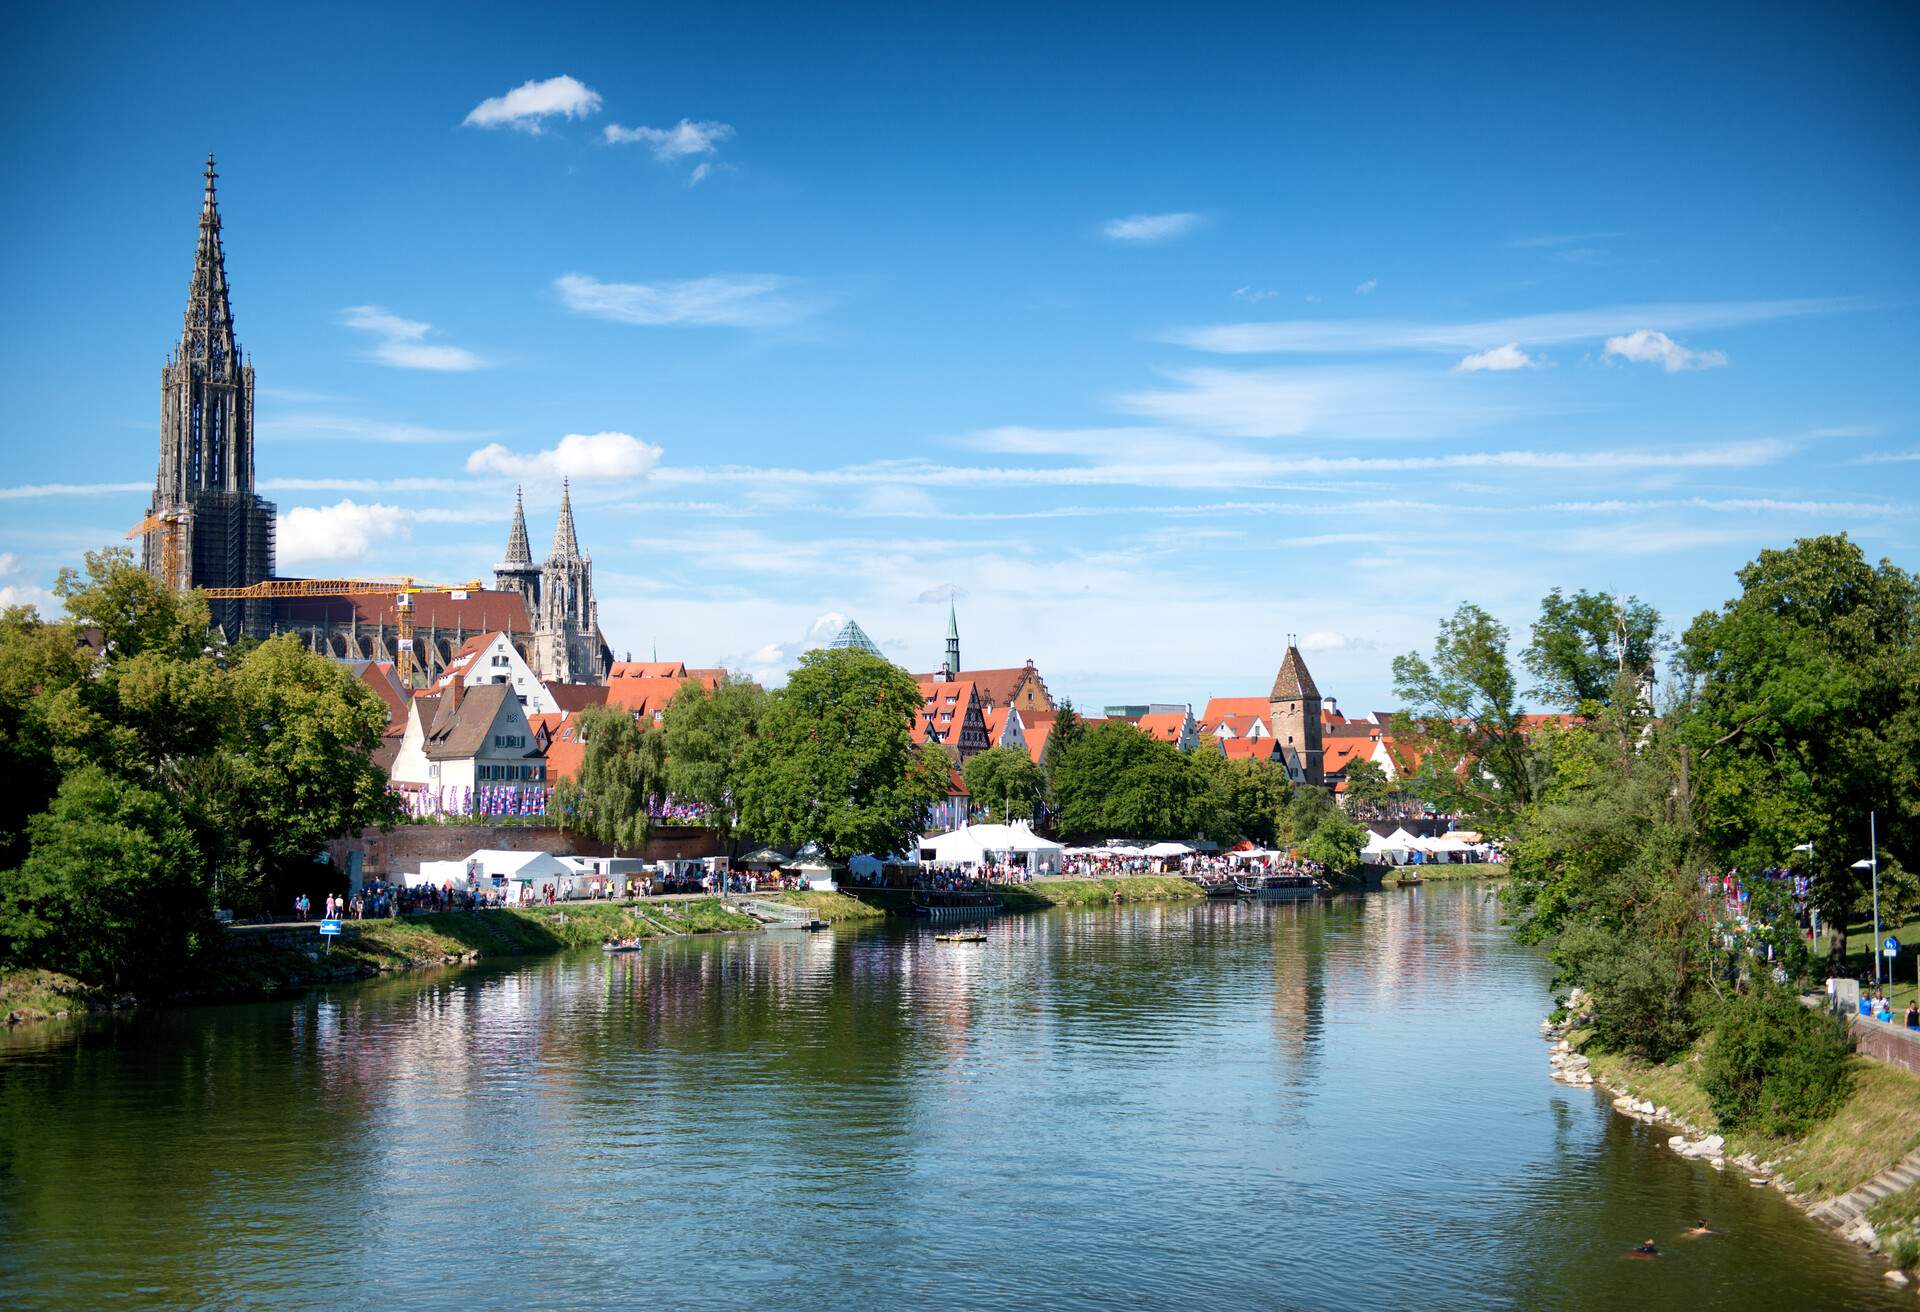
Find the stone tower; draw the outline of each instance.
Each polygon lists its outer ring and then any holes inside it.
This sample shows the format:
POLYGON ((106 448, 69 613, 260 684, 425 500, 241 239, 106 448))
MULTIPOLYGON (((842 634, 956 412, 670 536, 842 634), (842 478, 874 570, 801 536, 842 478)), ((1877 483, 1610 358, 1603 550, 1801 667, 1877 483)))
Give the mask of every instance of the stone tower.
POLYGON ((1298 755, 1305 783, 1318 786, 1325 783, 1323 748, 1322 699, 1296 645, 1290 642, 1270 694, 1270 718, 1272 731, 1282 746, 1298 755))
MULTIPOLYGON (((254 493, 254 371, 236 343, 216 196, 214 158, 209 155, 203 175, 205 182, 197 248, 181 339, 162 369, 160 461, 149 517, 162 521, 143 536, 143 567, 174 587, 242 587, 268 579, 274 574, 274 506, 254 493)), ((265 633, 270 610, 265 602, 215 601, 212 617, 230 637, 265 633)))
POLYGON ((505 559, 494 568, 496 590, 516 593, 523 599, 530 624, 535 622, 539 614, 541 569, 531 561, 521 488, 517 487, 515 508, 505 559))
POLYGON ((946 680, 955 681, 962 668, 960 654, 960 643, 957 625, 957 614, 950 600, 949 626, 947 633, 943 672, 946 680))
POLYGON ((563 480, 563 491, 551 554, 540 571, 534 632, 535 668, 544 679, 573 683, 600 682, 605 674, 600 658, 601 643, 592 580, 592 559, 580 551, 570 504, 570 486, 563 480))

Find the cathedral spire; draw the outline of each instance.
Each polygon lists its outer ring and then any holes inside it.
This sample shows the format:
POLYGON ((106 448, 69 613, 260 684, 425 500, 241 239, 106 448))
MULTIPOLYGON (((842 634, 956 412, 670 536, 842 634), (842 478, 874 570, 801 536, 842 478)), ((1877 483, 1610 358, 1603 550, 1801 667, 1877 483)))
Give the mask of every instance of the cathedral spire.
POLYGON ((947 633, 944 671, 948 680, 956 679, 961 668, 959 635, 957 624, 957 612, 950 598, 949 624, 947 633))
POLYGON ((570 502, 570 490, 568 481, 563 479, 563 489, 551 556, 557 560, 574 560, 579 558, 579 549, 570 502))
POLYGON ((509 565, 531 565, 530 548, 524 513, 521 488, 516 486, 516 503, 505 561, 509 565))
POLYGON ((219 373, 239 365, 225 266, 215 182, 218 176, 213 155, 209 154, 203 174, 205 183, 194 269, 191 281, 180 350, 181 359, 219 373))

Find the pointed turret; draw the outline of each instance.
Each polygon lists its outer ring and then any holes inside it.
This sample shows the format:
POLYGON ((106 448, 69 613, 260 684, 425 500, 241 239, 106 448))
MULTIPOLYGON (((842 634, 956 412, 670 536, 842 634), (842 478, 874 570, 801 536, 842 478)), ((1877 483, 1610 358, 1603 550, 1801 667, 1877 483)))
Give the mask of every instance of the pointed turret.
POLYGON ((1318 700, 1320 695, 1297 646, 1289 644, 1270 696, 1270 701, 1313 699, 1318 700))
POLYGON ((228 361, 238 364, 228 284, 226 278, 215 182, 218 176, 213 155, 209 154, 203 175, 205 182, 197 248, 181 342, 181 359, 223 372, 228 361))
POLYGON ((516 504, 504 563, 508 565, 531 565, 531 557, 521 488, 516 485, 516 504))
POLYGON ((578 560, 580 554, 570 501, 570 489, 568 480, 563 480, 563 490, 550 559, 562 561, 578 560))
POLYGON ((1324 784, 1322 699, 1296 644, 1290 640, 1270 695, 1269 708, 1270 726, 1298 770, 1297 781, 1316 786, 1324 784))
POLYGON ((957 613, 953 603, 950 599, 949 624, 946 641, 946 653, 943 665, 943 671, 948 681, 956 679, 961 669, 959 634, 957 624, 957 613))

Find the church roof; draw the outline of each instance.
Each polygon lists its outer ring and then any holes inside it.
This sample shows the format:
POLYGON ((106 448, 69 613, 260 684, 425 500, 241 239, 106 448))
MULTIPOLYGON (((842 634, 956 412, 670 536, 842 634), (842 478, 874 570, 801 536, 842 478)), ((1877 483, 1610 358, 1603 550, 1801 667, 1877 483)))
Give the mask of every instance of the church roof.
POLYGON ((1289 645, 1274 684, 1271 695, 1272 700, 1292 700, 1319 699, 1320 695, 1297 647, 1289 645))
POLYGON ((848 620, 844 627, 827 644, 828 649, 851 649, 863 651, 873 656, 885 659, 878 647, 856 621, 848 620))
MULTIPOLYGON (((464 630, 469 634, 503 631, 513 635, 532 632, 525 601, 517 591, 473 590, 460 597, 447 593, 412 593, 412 608, 416 630, 464 630)), ((398 619, 394 596, 386 594, 277 598, 268 603, 275 623, 286 629, 353 621, 362 626, 384 625, 395 629, 398 619)))

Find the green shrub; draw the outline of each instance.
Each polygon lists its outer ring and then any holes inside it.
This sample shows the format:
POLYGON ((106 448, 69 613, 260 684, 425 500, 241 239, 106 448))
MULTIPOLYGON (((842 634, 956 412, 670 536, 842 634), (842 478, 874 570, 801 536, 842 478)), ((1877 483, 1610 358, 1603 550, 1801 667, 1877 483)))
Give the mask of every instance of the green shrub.
POLYGON ((1685 943, 1629 929, 1620 931, 1608 926, 1578 924, 1566 932, 1555 954, 1569 976, 1579 979, 1590 991, 1593 1038, 1606 1050, 1638 1054, 1656 1062, 1664 1062, 1690 1047, 1699 1032, 1699 1015, 1693 999, 1697 984, 1686 966, 1685 943))
POLYGON ((1773 1136, 1797 1135, 1834 1112, 1852 1090, 1848 1060, 1852 1044, 1842 1019, 1805 1008, 1790 991, 1763 985, 1746 994, 1735 995, 1718 1009, 1699 1078, 1721 1125, 1732 1128, 1752 1128, 1773 1136))
POLYGON ((1890 1256, 1896 1267, 1902 1270, 1912 1269, 1920 1260, 1920 1238, 1910 1232, 1899 1237, 1891 1247, 1890 1256))

